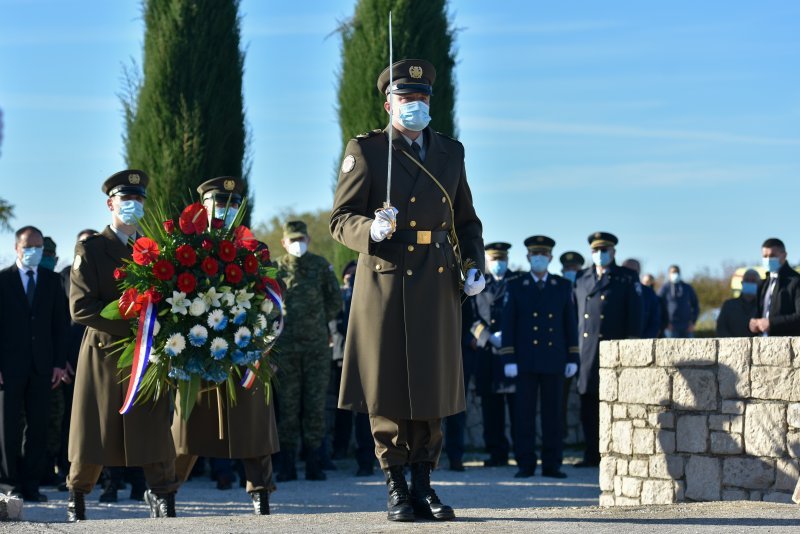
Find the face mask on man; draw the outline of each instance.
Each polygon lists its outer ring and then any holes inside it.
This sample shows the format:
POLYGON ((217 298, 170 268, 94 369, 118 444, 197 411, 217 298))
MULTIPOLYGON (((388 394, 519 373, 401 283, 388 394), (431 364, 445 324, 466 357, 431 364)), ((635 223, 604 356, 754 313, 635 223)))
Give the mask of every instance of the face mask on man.
POLYGON ((680 282, 681 278, 680 273, 676 272, 671 272, 673 273, 669 273, 669 279, 671 283, 676 284, 680 282))
POLYGON ((231 227, 238 212, 238 208, 230 207, 226 208, 224 207, 214 207, 214 217, 218 219, 224 220, 225 225, 228 227, 231 227))
POLYGON ((399 105, 398 119, 402 126, 407 129, 413 131, 421 131, 427 127, 431 119, 429 112, 429 107, 424 101, 413 101, 399 105))
POLYGON ((543 273, 547 270, 550 260, 547 256, 541 255, 534 255, 529 257, 529 261, 531 266, 531 270, 536 273, 543 273))
POLYGON ((51 271, 55 270, 56 262, 56 256, 47 256, 42 258, 39 264, 40 267, 51 271))
POLYGON ((756 295, 757 293, 758 284, 754 282, 742 282, 741 293, 743 295, 756 295))
POLYGON ((290 243, 287 247, 287 252, 293 256, 299 258, 303 256, 307 251, 308 245, 305 241, 301 240, 302 241, 294 241, 290 243))
POLYGON ((776 257, 766 257, 762 258, 762 267, 767 270, 771 273, 777 273, 780 269, 780 259, 776 257))
POLYGON ((566 271, 564 272, 563 273, 563 277, 573 283, 575 283, 577 276, 577 271, 566 271))
POLYGON ((507 272, 508 262, 503 260, 494 260, 489 262, 489 270, 492 275, 499 278, 503 276, 507 272))
POLYGON ((23 266, 29 268, 33 268, 39 266, 41 262, 43 255, 43 247, 26 247, 22 249, 22 255, 21 262, 23 266))
POLYGON ((597 266, 604 267, 608 266, 611 262, 611 257, 609 251, 603 251, 597 250, 592 253, 592 259, 593 263, 597 266))
POLYGON ((144 217, 144 208, 141 202, 134 200, 124 200, 119 202, 119 206, 117 212, 119 219, 125 224, 131 226, 135 225, 140 220, 144 217))

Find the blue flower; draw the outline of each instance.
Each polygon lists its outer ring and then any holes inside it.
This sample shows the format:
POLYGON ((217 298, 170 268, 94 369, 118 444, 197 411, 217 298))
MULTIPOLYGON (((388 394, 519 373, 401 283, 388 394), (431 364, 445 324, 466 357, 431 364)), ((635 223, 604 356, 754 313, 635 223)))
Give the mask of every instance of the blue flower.
POLYGON ((186 381, 190 380, 190 376, 187 372, 182 369, 175 367, 173 367, 169 370, 168 375, 169 377, 178 380, 186 381))
POLYGON ((202 346, 207 341, 208 335, 208 330, 201 325, 196 325, 191 328, 188 334, 188 339, 191 345, 197 347, 202 346))
POLYGON ((195 356, 193 356, 187 361, 186 366, 186 371, 192 374, 204 374, 205 370, 201 359, 195 356))
POLYGON ((247 318, 247 312, 244 308, 240 308, 235 311, 233 318, 233 324, 238 326, 243 324, 247 318))
POLYGON ((238 349, 237 349, 232 352, 231 357, 231 361, 236 365, 246 365, 249 361, 247 353, 245 353, 238 349))
POLYGON ((252 364, 259 360, 260 359, 262 354, 261 351, 258 350, 248 351, 248 364, 252 364))
POLYGON ((205 380, 210 382, 221 383, 227 381, 227 374, 224 370, 220 369, 212 369, 203 374, 202 377, 205 380))
POLYGON ((234 341, 237 346, 241 348, 245 348, 250 342, 251 338, 251 334, 250 330, 246 327, 240 327, 235 333, 234 337, 234 341))
POLYGON ((227 325, 228 320, 221 309, 214 309, 209 315, 207 321, 208 324, 213 330, 218 331, 224 330, 227 325))
POLYGON ((212 356, 215 360, 222 360, 225 356, 229 347, 227 342, 224 338, 217 337, 212 340, 210 347, 210 351, 212 356))

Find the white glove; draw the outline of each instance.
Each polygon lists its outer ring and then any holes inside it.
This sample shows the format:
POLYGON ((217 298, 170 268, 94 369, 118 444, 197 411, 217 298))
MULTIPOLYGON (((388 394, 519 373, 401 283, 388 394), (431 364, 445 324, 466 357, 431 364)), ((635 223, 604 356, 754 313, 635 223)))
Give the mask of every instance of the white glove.
POLYGON ((380 242, 382 241, 392 234, 396 225, 396 218, 398 211, 395 207, 379 209, 375 213, 375 218, 372 223, 370 229, 370 236, 374 242, 380 242))
POLYGON ((485 278, 475 267, 468 270, 464 284, 464 293, 468 296, 474 296, 480 293, 485 287, 485 278), (475 280, 476 275, 479 277, 475 280))
POLYGON ((518 374, 518 367, 516 363, 510 363, 504 365, 504 375, 508 378, 515 378, 518 374))
POLYGON ((488 341, 496 348, 500 348, 502 345, 502 332, 495 332, 489 337, 488 341))
POLYGON ((578 365, 574 363, 567 363, 565 367, 565 371, 564 374, 565 378, 570 378, 572 377, 577 373, 578 369, 578 365))

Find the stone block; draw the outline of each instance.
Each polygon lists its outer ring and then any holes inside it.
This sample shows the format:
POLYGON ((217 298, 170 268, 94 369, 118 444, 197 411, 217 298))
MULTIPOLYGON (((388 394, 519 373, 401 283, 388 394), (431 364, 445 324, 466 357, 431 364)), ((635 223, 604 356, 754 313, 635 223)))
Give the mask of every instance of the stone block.
POLYGON ((792 351, 794 356, 793 361, 793 366, 796 368, 800 368, 800 337, 792 337, 791 340, 792 351))
POLYGON ((657 479, 671 479, 676 480, 684 477, 684 461, 683 457, 675 455, 659 455, 650 456, 649 463, 649 477, 657 479))
POLYGON ((616 475, 621 475, 623 476, 628 475, 628 467, 629 463, 628 460, 622 459, 617 459, 616 464, 616 475))
POLYGON ((656 424, 652 426, 664 429, 675 429, 675 414, 671 412, 664 412, 656 414, 656 424))
POLYGON ((645 428, 635 428, 633 432, 633 453, 636 454, 651 455, 654 451, 655 436, 653 430, 645 428))
POLYGON ((8 495, 0 495, 0 520, 22 520, 23 500, 19 498, 8 495))
POLYGON ((683 502, 687 499, 685 499, 686 482, 681 480, 679 481, 673 481, 673 484, 675 492, 675 498, 676 502, 683 502))
POLYGON ((632 459, 629 463, 629 475, 634 477, 647 478, 648 476, 648 466, 649 462, 645 459, 632 459))
POLYGON ((708 435, 707 416, 703 415, 684 415, 678 417, 677 426, 677 451, 681 452, 700 453, 706 452, 708 448, 708 435))
POLYGON ((750 396, 750 365, 752 341, 748 338, 723 338, 718 340, 719 345, 718 356, 718 376, 720 393, 723 399, 746 398, 750 396))
POLYGON ((628 405, 627 410, 628 418, 635 419, 640 419, 644 420, 647 416, 647 410, 645 406, 639 405, 628 405))
POLYGON ((633 419, 632 422, 634 428, 638 428, 643 429, 647 427, 647 422, 643 419, 633 419))
POLYGON ((789 454, 793 458, 800 458, 800 432, 792 432, 790 431, 787 435, 787 447, 789 454))
POLYGON ((729 428, 730 433, 737 433, 742 434, 744 427, 744 415, 738 415, 730 417, 729 428))
POLYGON ((627 409, 625 405, 619 404, 612 404, 612 414, 614 420, 627 419, 627 409))
POLYGON ((685 368, 680 368, 678 373, 673 376, 673 388, 672 397, 673 405, 684 410, 699 410, 708 411, 717 409, 717 382, 715 373, 709 370, 685 368))
POLYGON ((709 429, 713 431, 728 431, 730 418, 724 415, 709 415, 709 429))
POLYGON ((615 497, 615 502, 616 506, 638 506, 641 504, 640 499, 636 498, 630 498, 622 496, 615 497))
POLYGON ((616 371, 613 369, 600 368, 599 373, 600 378, 599 393, 599 399, 602 401, 607 401, 612 402, 617 400, 617 378, 616 371))
POLYGON ((758 399, 773 400, 781 400, 788 401, 793 400, 794 392, 794 383, 796 371, 791 368, 759 366, 753 366, 751 369, 751 397, 758 399))
POLYGON ((775 468, 772 460, 756 458, 741 458, 733 457, 723 459, 723 483, 728 486, 758 490, 771 488, 775 479, 775 468))
POLYGON ((741 401, 723 400, 721 406, 721 411, 723 414, 742 415, 744 414, 745 407, 745 403, 741 401))
POLYGON ((701 338, 693 338, 689 339, 660 339, 656 340, 656 364, 661 367, 701 366, 710 365, 714 365, 717 361, 717 352, 716 339, 710 338, 705 339, 701 338))
POLYGON ((613 491, 614 487, 614 477, 616 473, 616 459, 606 456, 601 459, 599 471, 599 483, 601 491, 606 492, 613 491))
POLYGON ((610 451, 612 418, 611 415, 611 405, 605 402, 601 402, 599 408, 599 453, 604 454, 610 451))
POLYGON ((783 457, 786 453, 785 428, 786 409, 784 405, 774 404, 749 404, 746 409, 745 420, 745 450, 749 456, 783 457))
POLYGON ((710 501, 719 500, 721 496, 721 475, 720 460, 715 458, 696 456, 691 456, 686 465, 686 486, 685 497, 697 501, 710 501))
POLYGON ((623 476, 618 475, 614 477, 614 494, 619 497, 622 496, 622 486, 623 476))
POLYGON ((762 499, 764 502, 768 502, 790 504, 794 504, 790 493, 778 492, 773 492, 775 491, 764 494, 762 499))
POLYGON ((750 494, 750 501, 761 501, 762 499, 763 493, 760 491, 751 491, 750 494))
POLYGON ((778 459, 776 465, 776 479, 774 489, 777 490, 793 491, 800 476, 800 471, 797 460, 778 459))
POLYGON ((629 455, 633 453, 632 444, 632 425, 630 421, 617 421, 612 424, 612 441, 611 450, 618 453, 629 455))
POLYGON ((639 498, 641 493, 642 484, 642 480, 637 478, 631 477, 622 477, 622 495, 626 497, 633 498, 639 498))
POLYGON ((741 434, 732 434, 724 432, 711 432, 711 453, 714 454, 726 455, 741 454, 743 451, 743 442, 741 434))
POLYGON ((656 368, 626 368, 621 371, 618 382, 618 400, 624 403, 652 405, 670 405, 670 377, 664 369, 656 368))
POLYGON ((643 367, 651 365, 654 360, 654 345, 655 341, 652 339, 643 339, 639 340, 623 340, 618 342, 618 355, 621 367, 643 367))
POLYGON ((791 339, 787 337, 755 337, 753 340, 753 349, 752 353, 754 365, 774 366, 783 367, 791 367, 792 363, 791 358, 791 339))
POLYGON ((672 481, 650 480, 645 480, 642 485, 641 498, 641 504, 645 505, 660 504, 672 504, 675 500, 674 486, 672 481))
POLYGON ((793 403, 788 405, 787 412, 787 423, 790 427, 795 428, 800 428, 800 403, 793 403))
POLYGON ((618 341, 607 341, 600 343, 599 354, 599 366, 602 368, 612 368, 619 367, 618 341))
POLYGON ((613 494, 604 493, 600 495, 599 502, 599 507, 611 507, 615 506, 615 498, 613 494))
POLYGON ((742 490, 736 490, 728 489, 722 491, 722 501, 745 501, 749 499, 746 491, 742 490))
POLYGON ((676 431, 661 430, 656 433, 655 447, 657 453, 671 454, 676 452, 676 431))

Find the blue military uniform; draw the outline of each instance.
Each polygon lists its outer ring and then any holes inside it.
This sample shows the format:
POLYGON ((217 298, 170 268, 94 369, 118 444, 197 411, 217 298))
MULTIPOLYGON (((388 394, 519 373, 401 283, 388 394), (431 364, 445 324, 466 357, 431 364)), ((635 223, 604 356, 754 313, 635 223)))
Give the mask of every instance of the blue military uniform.
MULTIPOLYGON (((578 309, 580 353, 580 367, 578 390, 581 395, 581 415, 586 445, 584 463, 588 465, 599 465, 599 345, 601 341, 634 338, 639 338, 642 328, 641 315, 642 311, 641 290, 635 271, 617 265, 613 261, 605 267, 604 275, 598 276, 595 266, 579 272, 574 291, 578 309)), ((599 232, 589 236, 589 243, 593 249, 613 247, 619 241, 611 234, 599 232)))
MULTIPOLYGON (((577 323, 571 282, 560 276, 547 273, 540 279, 533 273, 526 273, 509 282, 506 301, 503 312, 503 343, 502 354, 517 364, 516 399, 515 457, 520 470, 517 476, 532 476, 537 462, 535 447, 537 402, 541 399, 542 459, 542 473, 548 476, 563 476, 559 470, 562 460, 563 441, 562 420, 562 403, 564 374, 567 363, 578 363, 577 323)), ((525 241, 532 255, 541 247, 548 254, 556 242, 544 236, 534 236, 525 241)))

